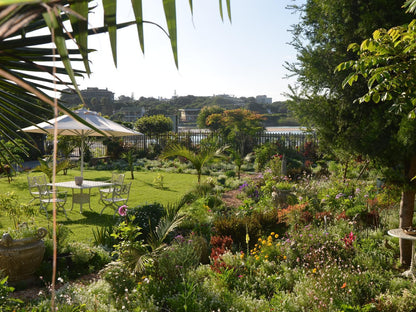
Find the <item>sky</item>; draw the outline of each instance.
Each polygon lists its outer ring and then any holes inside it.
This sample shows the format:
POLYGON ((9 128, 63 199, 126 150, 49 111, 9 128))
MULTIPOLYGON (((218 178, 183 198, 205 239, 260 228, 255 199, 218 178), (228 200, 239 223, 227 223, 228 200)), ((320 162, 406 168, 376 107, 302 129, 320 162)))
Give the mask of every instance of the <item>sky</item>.
MULTIPOLYGON (((290 26, 297 23, 299 16, 286 9, 287 4, 301 3, 304 0, 231 0, 232 23, 225 17, 221 20, 218 0, 193 0, 194 12, 192 16, 188 0, 176 0, 177 11, 178 51, 179 67, 176 68, 168 37, 155 25, 145 24, 144 29, 145 53, 140 50, 136 27, 118 30, 118 65, 115 69, 111 54, 108 37, 101 35, 91 36, 89 45, 98 51, 90 54, 92 76, 78 80, 81 90, 90 87, 106 88, 115 93, 116 98, 121 95, 132 96, 136 99, 141 97, 170 98, 174 95, 181 96, 191 95, 208 96, 226 94, 238 97, 265 95, 276 101, 285 100, 283 93, 288 92, 288 84, 292 84, 295 80, 285 78, 289 73, 284 67, 284 62, 293 62, 297 59, 295 49, 288 44, 291 40, 290 26)), ((161 0, 143 0, 144 20, 155 22, 166 28, 166 24, 161 0)), ((134 16, 129 0, 119 0, 118 17, 119 21, 133 20, 134 16)), ((91 20, 91 26, 102 26, 102 13, 99 8, 91 20)))

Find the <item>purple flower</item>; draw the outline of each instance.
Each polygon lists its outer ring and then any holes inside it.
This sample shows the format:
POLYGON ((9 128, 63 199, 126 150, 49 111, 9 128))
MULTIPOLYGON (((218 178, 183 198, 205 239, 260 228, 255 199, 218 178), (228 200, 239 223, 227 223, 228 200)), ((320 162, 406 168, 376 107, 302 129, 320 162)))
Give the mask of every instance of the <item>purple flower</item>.
POLYGON ((344 196, 344 194, 342 193, 338 193, 335 197, 335 199, 339 199, 339 198, 344 196))
POLYGON ((126 216, 127 214, 127 205, 123 205, 119 207, 118 212, 120 216, 126 216))
POLYGON ((178 234, 175 238, 175 240, 181 243, 185 241, 184 237, 183 236, 179 234, 179 236, 178 234))

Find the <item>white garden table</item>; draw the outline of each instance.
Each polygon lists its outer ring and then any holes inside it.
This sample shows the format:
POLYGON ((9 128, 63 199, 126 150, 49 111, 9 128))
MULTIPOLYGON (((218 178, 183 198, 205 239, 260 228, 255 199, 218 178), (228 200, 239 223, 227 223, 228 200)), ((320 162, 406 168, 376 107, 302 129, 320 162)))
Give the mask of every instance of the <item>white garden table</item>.
MULTIPOLYGON (((56 187, 68 188, 72 189, 72 204, 71 211, 75 204, 80 204, 80 213, 82 213, 82 204, 88 204, 90 209, 91 209, 90 201, 91 189, 94 188, 109 187, 113 185, 113 183, 107 182, 98 181, 84 180, 81 185, 77 185, 74 180, 72 181, 54 183, 56 187), (74 193, 77 189, 81 191, 78 193, 74 193), (88 193, 84 193, 83 190, 88 190, 88 193)), ((51 185, 53 184, 48 184, 51 185)))

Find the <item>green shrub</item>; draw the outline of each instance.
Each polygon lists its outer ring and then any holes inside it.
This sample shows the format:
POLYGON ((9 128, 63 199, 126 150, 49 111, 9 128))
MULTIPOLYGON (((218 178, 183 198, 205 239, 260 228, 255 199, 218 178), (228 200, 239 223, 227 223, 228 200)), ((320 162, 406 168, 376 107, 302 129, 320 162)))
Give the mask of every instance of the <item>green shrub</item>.
POLYGON ((219 175, 217 178, 217 182, 222 185, 225 185, 226 179, 227 181, 227 176, 225 175, 219 175))
POLYGON ((21 300, 10 297, 10 294, 14 291, 13 287, 7 285, 7 277, 0 279, 0 310, 3 311, 16 311, 16 307, 23 303, 21 300))
POLYGON ((93 245, 96 246, 100 246, 106 249, 106 250, 111 251, 115 248, 112 247, 117 243, 115 239, 112 235, 114 229, 112 225, 107 226, 99 227, 95 228, 92 229, 93 239, 93 245))
POLYGON ((69 277, 73 278, 92 273, 97 272, 105 266, 111 259, 109 253, 101 247, 93 247, 81 242, 70 242, 66 248, 66 252, 69 253, 71 261, 69 277))
MULTIPOLYGON (((218 217, 214 222, 215 235, 222 236, 231 236, 234 243, 241 250, 246 250, 247 246, 246 241, 247 230, 250 238, 259 237, 268 233, 273 232, 277 233, 282 236, 286 228, 284 224, 279 223, 277 211, 275 210, 265 212, 254 212, 250 215, 239 217, 234 214, 218 217)), ((250 239, 250 244, 254 244, 254 239, 250 239)))
POLYGON ((115 298, 121 298, 125 295, 133 291, 137 284, 138 280, 134 272, 121 261, 114 261, 107 264, 100 272, 100 274, 105 281, 111 285, 112 292, 115 298))
POLYGON ((236 172, 233 170, 229 170, 225 172, 225 175, 230 178, 236 177, 236 172))
MULTIPOLYGON (((132 226, 137 226, 141 228, 141 233, 140 237, 145 238, 149 236, 150 231, 154 230, 161 218, 165 215, 165 211, 163 207, 160 203, 154 203, 152 204, 147 204, 136 206, 137 207, 127 209, 127 218, 132 220, 132 226)), ((124 217, 119 217, 119 222, 124 221, 124 217)))

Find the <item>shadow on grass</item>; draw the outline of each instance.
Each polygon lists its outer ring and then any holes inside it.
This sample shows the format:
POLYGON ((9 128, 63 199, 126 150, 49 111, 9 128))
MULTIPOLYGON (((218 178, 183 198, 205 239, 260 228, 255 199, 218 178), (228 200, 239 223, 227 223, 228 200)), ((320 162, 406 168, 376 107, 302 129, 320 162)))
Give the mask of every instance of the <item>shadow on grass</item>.
POLYGON ((117 214, 114 218, 113 215, 114 211, 111 211, 111 215, 107 214, 100 215, 100 213, 98 212, 85 210, 81 215, 85 217, 84 218, 71 220, 70 218, 62 220, 58 223, 65 225, 82 224, 100 226, 105 226, 115 224, 117 219, 117 214))
POLYGON ((29 194, 29 188, 27 180, 22 182, 14 180, 11 183, 14 185, 12 186, 16 188, 20 191, 28 190, 27 191, 29 194))
POLYGON ((144 184, 155 189, 166 191, 175 192, 173 193, 178 193, 178 191, 174 190, 172 190, 172 189, 168 187, 164 187, 162 188, 154 186, 152 183, 144 182, 146 181, 140 181, 144 184))

